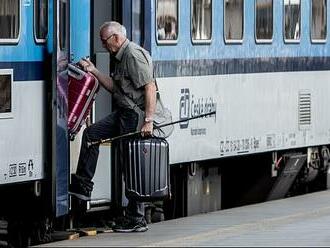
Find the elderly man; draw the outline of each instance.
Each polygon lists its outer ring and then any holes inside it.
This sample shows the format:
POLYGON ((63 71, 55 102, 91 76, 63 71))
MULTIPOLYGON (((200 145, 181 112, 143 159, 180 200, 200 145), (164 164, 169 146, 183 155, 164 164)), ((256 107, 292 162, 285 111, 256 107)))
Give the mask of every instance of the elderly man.
MULTIPOLYGON (((84 130, 78 164, 76 173, 72 178, 72 182, 70 186, 70 193, 83 200, 90 199, 93 184, 92 179, 95 172, 99 151, 99 147, 95 145, 88 147, 87 142, 114 137, 121 134, 141 130, 143 135, 147 136, 151 134, 153 130, 153 115, 155 110, 156 100, 156 87, 154 81, 151 57, 147 51, 130 41, 126 37, 126 29, 120 24, 116 22, 106 22, 100 28, 100 38, 104 47, 115 57, 115 64, 114 73, 111 77, 102 73, 88 60, 82 60, 79 62, 85 71, 91 72, 99 81, 103 87, 113 94, 115 110, 108 116, 94 124, 84 130), (138 107, 139 108, 132 107, 132 102, 138 107)), ((147 224, 144 215, 144 205, 129 198, 127 215, 123 222, 115 227, 114 230, 120 232, 142 232, 148 230, 147 224)))

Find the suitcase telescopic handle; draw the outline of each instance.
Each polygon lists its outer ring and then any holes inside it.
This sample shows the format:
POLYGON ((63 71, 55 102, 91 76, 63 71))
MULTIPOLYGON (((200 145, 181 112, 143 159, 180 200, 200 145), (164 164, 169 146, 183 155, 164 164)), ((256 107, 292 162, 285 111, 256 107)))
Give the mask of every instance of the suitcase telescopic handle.
POLYGON ((77 79, 77 80, 81 80, 84 76, 86 73, 86 72, 79 68, 77 65, 73 64, 69 64, 68 67, 68 75, 71 77, 73 77, 77 79))
MULTIPOLYGON (((122 135, 111 138, 105 139, 103 139, 96 141, 87 142, 87 144, 88 148, 93 145, 99 145, 105 143, 111 143, 116 140, 119 139, 137 135, 142 133, 141 131, 137 131, 135 132, 127 133, 122 135)), ((159 129, 168 126, 183 122, 208 116, 215 115, 216 113, 216 111, 211 111, 211 112, 188 118, 186 118, 176 121, 169 123, 164 124, 154 128, 155 129, 159 129)))

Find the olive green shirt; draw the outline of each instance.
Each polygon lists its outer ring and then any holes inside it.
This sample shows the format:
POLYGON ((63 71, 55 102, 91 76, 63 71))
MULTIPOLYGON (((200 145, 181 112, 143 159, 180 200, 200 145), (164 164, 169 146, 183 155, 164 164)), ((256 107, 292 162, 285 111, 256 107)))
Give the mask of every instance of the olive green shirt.
POLYGON ((126 97, 122 96, 124 95, 128 97, 143 110, 145 109, 145 90, 143 86, 149 83, 154 81, 153 76, 153 70, 151 57, 147 51, 141 47, 127 39, 117 53, 115 57, 115 68, 114 73, 112 77, 113 81, 113 96, 116 103, 118 107, 123 108, 132 108, 131 104, 127 102, 126 97))

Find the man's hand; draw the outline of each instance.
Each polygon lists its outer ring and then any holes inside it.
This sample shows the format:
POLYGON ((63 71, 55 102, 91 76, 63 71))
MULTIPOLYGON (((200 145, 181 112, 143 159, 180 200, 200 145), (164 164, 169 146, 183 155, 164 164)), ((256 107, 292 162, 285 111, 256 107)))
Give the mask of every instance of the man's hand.
POLYGON ((141 129, 141 133, 142 137, 144 137, 151 136, 153 132, 153 122, 145 122, 142 127, 141 129))
POLYGON ((84 59, 82 59, 78 62, 81 67, 82 67, 84 71, 93 73, 94 74, 96 70, 96 68, 94 64, 88 59, 82 58, 84 59))

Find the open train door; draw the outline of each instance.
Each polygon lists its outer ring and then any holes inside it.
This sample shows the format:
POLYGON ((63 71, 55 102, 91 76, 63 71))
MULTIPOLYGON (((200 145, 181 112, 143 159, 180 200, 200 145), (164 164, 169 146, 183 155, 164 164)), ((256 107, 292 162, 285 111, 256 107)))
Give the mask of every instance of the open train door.
POLYGON ((53 34, 52 79, 52 102, 52 115, 51 120, 52 126, 51 149, 51 185, 52 208, 57 217, 62 216, 68 213, 69 206, 68 195, 69 170, 68 157, 68 131, 67 126, 68 104, 67 94, 68 88, 67 70, 69 55, 69 34, 68 30, 69 26, 69 0, 53 0, 53 34))
MULTIPOLYGON (((121 206, 122 196, 121 187, 116 187, 121 183, 120 173, 117 172, 113 166, 112 159, 114 157, 112 153, 113 149, 107 144, 101 144, 99 150, 99 155, 95 175, 93 179, 94 184, 94 188, 91 196, 92 200, 89 206, 94 209, 104 209, 116 206, 118 201, 121 206)), ((91 2, 92 13, 91 18, 91 58, 97 68, 105 74, 110 75, 111 65, 111 60, 109 52, 103 47, 99 37, 99 28, 104 22, 115 21, 122 22, 122 12, 123 0, 95 0, 91 2)), ((101 86, 94 104, 91 119, 92 123, 99 121, 112 112, 112 95, 101 86)))

